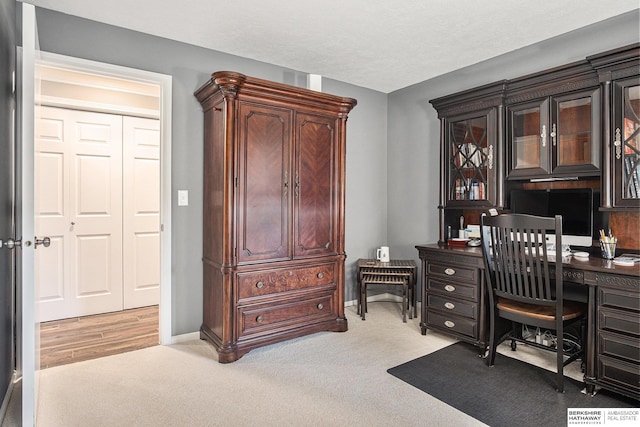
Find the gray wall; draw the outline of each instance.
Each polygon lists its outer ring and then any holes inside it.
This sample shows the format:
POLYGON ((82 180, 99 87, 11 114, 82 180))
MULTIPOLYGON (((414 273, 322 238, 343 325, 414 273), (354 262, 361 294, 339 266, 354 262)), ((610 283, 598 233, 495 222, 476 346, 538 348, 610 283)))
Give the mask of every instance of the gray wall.
MULTIPOLYGON (((236 71, 252 76, 299 86, 306 84, 306 74, 276 66, 91 21, 43 9, 37 9, 37 24, 41 50, 54 53, 156 72, 173 76, 172 163, 173 212, 172 227, 173 253, 172 270, 173 292, 172 314, 173 320, 172 335, 198 331, 202 319, 202 144, 203 135, 202 110, 192 93, 207 80, 212 72, 220 70, 236 71), (190 206, 177 207, 177 189, 190 190, 190 206)), ((359 258, 373 255, 375 248, 387 242, 386 182, 387 94, 327 79, 323 81, 323 91, 336 95, 357 98, 358 104, 349 116, 347 131, 347 186, 346 235, 347 269, 346 300, 355 299, 353 265, 359 258)))
MULTIPOLYGON (((12 90, 13 86, 13 74, 16 69, 16 57, 15 53, 16 37, 16 4, 14 0, 0 0, 0 175, 0 238, 4 241, 8 238, 13 237, 13 217, 12 213, 14 206, 12 191, 13 183, 13 164, 12 160, 13 146, 12 124, 13 116, 12 110, 16 107, 15 96, 12 90)), ((13 252, 0 247, 0 406, 5 396, 15 367, 13 358, 14 352, 14 344, 12 340, 12 333, 14 325, 14 298, 12 274, 13 267, 12 258, 13 252)))
MULTIPOLYGON (((587 56, 638 42, 640 38, 640 14, 637 10, 632 12, 571 32, 429 80, 391 93, 388 97, 388 223, 388 233, 392 253, 400 257, 417 259, 416 244, 434 243, 438 241, 439 131, 439 123, 436 112, 428 102, 432 99, 485 84, 529 74, 583 59, 587 56)), ((455 52, 457 56, 465 52, 455 52)))
MULTIPOLYGON (((567 34, 394 92, 389 95, 328 79, 323 80, 323 91, 337 95, 357 98, 358 104, 349 116, 347 132, 347 183, 346 235, 347 267, 346 300, 354 299, 354 264, 359 257, 373 257, 377 246, 389 244, 393 258, 418 258, 414 245, 436 241, 438 237, 438 190, 439 122, 428 100, 490 82, 515 77, 581 59, 589 55, 638 41, 638 10, 567 34)), ((202 115, 193 93, 215 70, 231 70, 283 83, 304 85, 306 75, 296 71, 65 15, 38 8, 38 26, 41 50, 172 75, 173 79, 173 237, 173 335, 197 331, 201 323, 202 170, 202 115), (189 189, 192 195, 189 208, 177 207, 175 199, 177 189, 189 189)), ((465 55, 463 51, 451 54, 465 55)))

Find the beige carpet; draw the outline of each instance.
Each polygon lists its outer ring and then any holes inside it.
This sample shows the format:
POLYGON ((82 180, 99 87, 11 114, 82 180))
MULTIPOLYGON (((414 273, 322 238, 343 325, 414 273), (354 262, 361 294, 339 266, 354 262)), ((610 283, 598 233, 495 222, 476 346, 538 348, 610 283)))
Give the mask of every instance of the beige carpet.
MULTIPOLYGON (((355 307, 346 307, 350 330, 345 333, 321 333, 251 351, 237 362, 225 365, 217 363, 215 351, 206 343, 198 339, 170 346, 157 346, 119 355, 41 370, 38 414, 38 427, 107 426, 256 426, 477 426, 483 424, 388 374, 387 369, 439 349, 453 342, 451 338, 428 331, 427 336, 421 336, 418 318, 402 324, 399 304, 390 302, 374 302, 369 304, 367 320, 363 321, 355 314, 355 307)), ((526 351, 515 352, 526 357, 526 351)))

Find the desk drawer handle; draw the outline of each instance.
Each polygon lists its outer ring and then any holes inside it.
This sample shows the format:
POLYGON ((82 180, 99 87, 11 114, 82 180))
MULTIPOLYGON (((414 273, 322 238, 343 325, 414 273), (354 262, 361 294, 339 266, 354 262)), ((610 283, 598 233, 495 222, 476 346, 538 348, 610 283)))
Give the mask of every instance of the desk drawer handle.
POLYGON ((321 272, 320 272, 317 274, 317 278, 322 279, 324 276, 325 275, 321 272))
POLYGON ((258 281, 256 284, 256 287, 260 289, 263 288, 264 284, 262 281, 258 281))
POLYGON ((456 290, 455 286, 448 284, 444 286, 444 289, 449 292, 454 292, 456 290))
POLYGON ((448 320, 444 322, 444 325, 448 327, 448 328, 452 328, 455 327, 455 323, 449 320, 448 320))
POLYGON ((264 319, 262 315, 258 315, 260 316, 257 316, 256 321, 258 323, 262 323, 264 319))
POLYGON ((452 268, 447 268, 444 270, 445 274, 449 275, 453 275, 457 272, 452 268))
POLYGON ((320 310, 322 310, 324 307, 322 303, 318 303, 320 304, 317 304, 317 308, 320 310))
POLYGON ((446 308, 451 310, 455 308, 455 305, 454 304, 450 302, 446 302, 444 305, 446 308))

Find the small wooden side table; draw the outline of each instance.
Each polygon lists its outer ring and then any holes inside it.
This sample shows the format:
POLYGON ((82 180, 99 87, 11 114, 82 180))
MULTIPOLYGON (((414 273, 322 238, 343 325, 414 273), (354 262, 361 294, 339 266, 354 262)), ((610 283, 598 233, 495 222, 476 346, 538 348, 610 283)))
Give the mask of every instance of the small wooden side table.
POLYGON ((402 306, 403 322, 406 322, 406 312, 408 307, 409 313, 409 318, 417 317, 417 268, 416 263, 412 260, 391 260, 388 262, 381 262, 374 259, 359 259, 357 264, 358 272, 357 287, 358 285, 357 309, 357 313, 361 315, 362 320, 365 320, 365 314, 367 311, 367 284, 378 285, 402 286, 403 300, 402 306))

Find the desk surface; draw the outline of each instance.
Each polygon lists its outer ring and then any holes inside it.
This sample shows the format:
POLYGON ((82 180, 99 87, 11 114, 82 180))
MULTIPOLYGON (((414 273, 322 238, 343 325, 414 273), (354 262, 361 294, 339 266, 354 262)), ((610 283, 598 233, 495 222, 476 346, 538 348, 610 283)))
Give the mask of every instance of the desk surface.
MULTIPOLYGON (((633 266, 623 266, 615 264, 612 261, 603 259, 598 256, 592 255, 586 259, 574 257, 567 257, 563 258, 563 268, 612 274, 628 276, 640 276, 640 262, 633 266)), ((417 250, 437 251, 441 253, 459 254, 467 256, 472 256, 482 258, 482 249, 479 247, 459 247, 434 244, 416 245, 417 250)))

